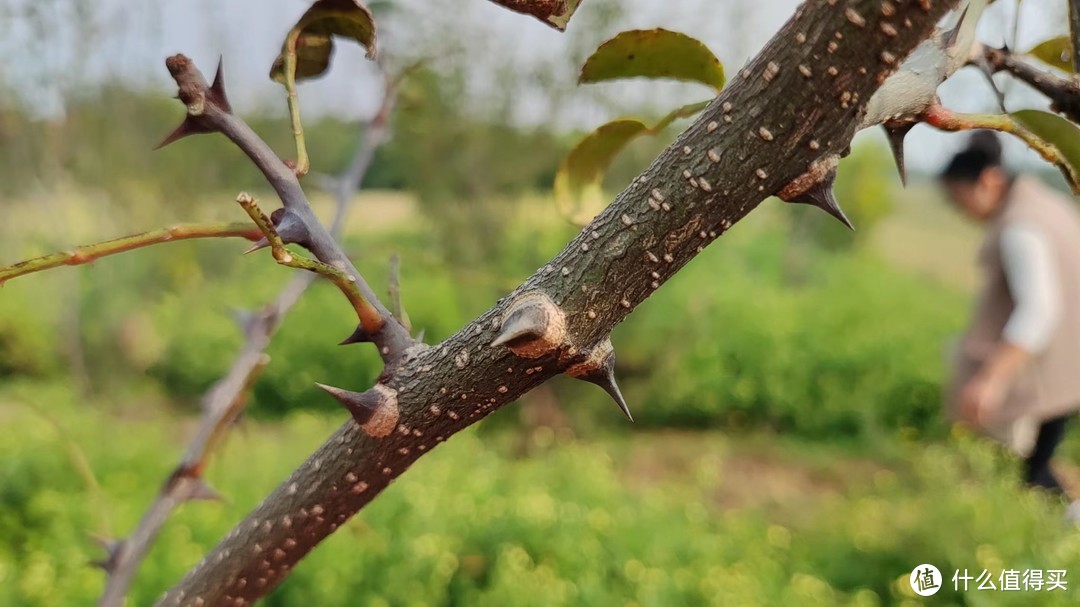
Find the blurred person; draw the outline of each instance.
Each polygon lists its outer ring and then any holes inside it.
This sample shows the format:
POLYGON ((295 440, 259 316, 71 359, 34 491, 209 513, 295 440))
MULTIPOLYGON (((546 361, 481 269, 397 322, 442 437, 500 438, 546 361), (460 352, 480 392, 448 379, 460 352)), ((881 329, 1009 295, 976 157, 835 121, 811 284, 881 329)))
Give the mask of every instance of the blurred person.
MULTIPOLYGON (((950 399, 951 417, 1005 443, 1024 457, 1025 483, 1064 497, 1065 492, 1049 463, 1080 403, 1080 217, 1072 200, 1029 175, 1014 175, 1002 165, 1002 147, 994 133, 980 130, 971 136, 966 147, 954 156, 939 177, 952 203, 964 214, 985 227, 985 239, 978 255, 984 281, 970 325, 955 351, 950 399)), ((1067 513, 1072 520, 1080 519, 1080 502, 1072 502, 1067 513)))

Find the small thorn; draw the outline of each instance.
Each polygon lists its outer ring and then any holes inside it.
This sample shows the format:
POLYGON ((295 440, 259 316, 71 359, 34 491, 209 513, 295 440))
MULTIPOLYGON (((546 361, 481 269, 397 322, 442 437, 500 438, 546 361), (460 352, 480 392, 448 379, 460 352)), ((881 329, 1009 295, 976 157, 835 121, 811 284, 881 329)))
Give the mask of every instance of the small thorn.
POLYGON ((507 318, 503 321, 500 334, 490 343, 490 347, 497 347, 516 342, 532 341, 543 336, 546 328, 546 317, 542 310, 534 306, 522 306, 511 312, 507 318))
POLYGON ((246 255, 259 250, 266 248, 270 246, 269 241, 265 237, 262 238, 251 246, 243 251, 242 255, 246 255))
POLYGON ((894 127, 884 126, 889 144, 896 164, 902 185, 906 186, 906 171, 904 157, 904 142, 906 135, 914 128, 914 123, 908 123, 894 127))
POLYGON ((89 537, 102 547, 106 552, 106 557, 90 561, 90 565, 101 569, 110 574, 116 569, 117 560, 124 545, 124 541, 106 537, 95 533, 88 533, 89 537))
POLYGON ((235 308, 229 308, 229 314, 242 332, 246 333, 256 318, 256 313, 250 310, 235 308))
POLYGON ((196 484, 187 497, 188 501, 224 501, 220 493, 211 487, 204 479, 193 479, 196 484))
POLYGON ((208 98, 227 113, 232 113, 231 107, 227 99, 225 91, 225 83, 223 73, 223 57, 219 57, 219 61, 213 82, 209 91, 208 98))
POLYGON ((342 346, 361 343, 372 342, 371 338, 363 328, 362 325, 358 325, 352 334, 338 344, 342 346))
POLYGON ((850 229, 855 229, 840 207, 833 192, 833 187, 836 177, 836 168, 832 167, 821 180, 813 184, 807 191, 790 201, 794 203, 808 204, 821 209, 841 222, 850 229))
MULTIPOLYGON (((426 328, 421 328, 417 334, 414 339, 418 342, 423 343, 426 331, 426 328)), ((0 286, 2 286, 2 283, 0 283, 0 286)))
POLYGON ((198 122, 189 115, 182 123, 152 149, 156 151, 178 140, 190 135, 210 132, 210 129, 200 126, 198 122))
POLYGON ((366 393, 361 393, 349 391, 323 384, 317 383, 316 385, 328 393, 332 396, 348 409, 357 423, 362 425, 370 421, 378 407, 378 402, 377 397, 371 397, 366 393))
POLYGON ((959 33, 967 15, 968 8, 966 5, 958 20, 954 28, 945 34, 943 41, 945 49, 953 46, 958 38, 959 33))
POLYGON ((614 374, 614 355, 611 355, 603 366, 579 378, 599 386, 608 393, 630 422, 634 422, 633 418, 628 406, 617 384, 614 374))

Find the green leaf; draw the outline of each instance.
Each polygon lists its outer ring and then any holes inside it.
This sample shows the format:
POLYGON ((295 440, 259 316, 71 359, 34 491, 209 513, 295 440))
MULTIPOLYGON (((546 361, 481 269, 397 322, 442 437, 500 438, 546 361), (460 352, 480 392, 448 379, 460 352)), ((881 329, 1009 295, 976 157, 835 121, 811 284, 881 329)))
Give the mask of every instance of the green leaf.
POLYGON ((1068 37, 1062 36, 1042 42, 1030 50, 1029 53, 1045 63, 1067 72, 1073 72, 1073 68, 1071 42, 1068 37))
POLYGON ((604 206, 604 197, 602 189, 602 180, 614 157, 636 138, 643 135, 655 135, 660 133, 676 119, 692 116, 705 108, 709 101, 679 107, 650 127, 640 120, 629 118, 618 119, 602 125, 579 142, 564 158, 556 174, 554 188, 555 201, 560 212, 574 223, 583 225, 604 206))
POLYGON ((687 35, 662 29, 625 31, 601 45, 586 62, 582 68, 578 83, 589 83, 615 79, 639 77, 675 79, 685 81, 700 82, 720 92, 726 81, 723 67, 720 61, 703 43, 687 35))
MULTIPOLYGON (((376 29, 373 16, 368 7, 358 0, 318 0, 308 9, 289 33, 289 38, 296 36, 297 63, 295 76, 297 80, 321 75, 328 68, 333 49, 333 36, 353 39, 367 49, 367 58, 374 58, 376 50, 376 29)), ((275 81, 284 82, 285 53, 284 48, 272 65, 270 76, 275 81)))
POLYGON ((1076 187, 1080 184, 1076 183, 1076 176, 1080 174, 1080 127, 1060 116, 1048 112, 1037 110, 1020 110, 1010 115, 1037 136, 1058 148, 1069 166, 1062 169, 1067 168, 1071 171, 1071 175, 1066 175, 1075 183, 1071 184, 1076 187))

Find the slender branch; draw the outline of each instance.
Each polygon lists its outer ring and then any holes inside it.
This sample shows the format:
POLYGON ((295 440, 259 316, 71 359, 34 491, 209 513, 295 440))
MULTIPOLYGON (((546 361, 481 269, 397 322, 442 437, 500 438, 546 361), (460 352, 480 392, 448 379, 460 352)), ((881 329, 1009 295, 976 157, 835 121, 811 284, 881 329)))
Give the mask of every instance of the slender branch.
POLYGON ((357 289, 383 319, 381 330, 376 334, 368 336, 375 344, 384 362, 390 366, 398 364, 405 351, 416 343, 383 305, 340 246, 317 219, 300 185, 295 172, 277 157, 269 146, 241 119, 233 114, 224 98, 220 76, 210 85, 195 65, 184 55, 176 55, 167 59, 166 65, 178 85, 178 97, 187 106, 188 114, 180 129, 184 134, 196 132, 219 132, 227 137, 251 159, 264 175, 282 201, 284 214, 280 222, 275 222, 276 229, 285 239, 286 243, 297 242, 312 252, 319 261, 342 270, 356 281, 357 289), (288 234, 281 226, 292 224, 293 229, 288 234))
MULTIPOLYGON (((164 606, 249 605, 272 590, 314 546, 331 534, 417 460, 446 439, 561 372, 599 384, 613 363, 610 335, 613 328, 695 256, 770 195, 784 190, 796 199, 803 189, 822 182, 850 143, 868 99, 908 53, 933 32, 935 22, 956 2, 893 1, 886 12, 878 0, 805 3, 799 11, 686 131, 561 252, 510 295, 436 347, 410 349, 401 364, 384 372, 376 385, 365 393, 331 392, 354 411, 367 406, 372 421, 349 421, 270 495, 158 603, 164 606)), ((610 383, 602 384, 614 397, 618 392, 610 383)))
POLYGON ((237 201, 264 233, 269 242, 273 256, 279 264, 316 273, 333 282, 342 292, 351 303, 358 317, 361 326, 367 335, 375 335, 382 329, 383 318, 377 310, 366 300, 357 287, 356 279, 342 270, 328 264, 291 253, 286 247, 271 221, 259 207, 255 199, 244 192, 237 196, 237 201))
POLYGON ((922 118, 929 125, 945 131, 961 131, 981 129, 988 129, 1011 134, 1022 140, 1045 160, 1059 168, 1069 182, 1074 192, 1080 193, 1080 176, 1057 147, 1034 134, 1007 114, 990 115, 954 112, 943 107, 939 104, 934 104, 923 113, 922 118))
POLYGON ((0 285, 13 278, 66 265, 72 266, 90 263, 103 257, 138 249, 161 243, 200 238, 242 237, 254 241, 261 237, 260 231, 249 223, 223 224, 182 224, 168 228, 131 235, 95 244, 80 246, 65 252, 59 252, 13 264, 9 266, 0 267, 0 285))
POLYGON ((301 27, 295 27, 287 36, 284 45, 284 83, 287 93, 287 101, 297 154, 295 173, 299 177, 306 175, 310 167, 300 113, 295 78, 297 63, 297 44, 302 31, 301 27))
POLYGON ((1005 49, 996 49, 987 47, 983 50, 986 63, 995 71, 1005 71, 1036 89, 1051 100, 1051 110, 1060 113, 1074 122, 1080 123, 1080 75, 1074 74, 1068 77, 1062 77, 1043 70, 1034 66, 1005 49))
MULTIPOLYGON (((269 360, 264 352, 286 315, 316 278, 315 274, 302 271, 297 273, 276 298, 257 312, 247 315, 242 324, 245 342, 226 374, 203 396, 199 429, 176 468, 129 537, 121 541, 105 540, 101 542, 109 552, 109 557, 102 563, 109 574, 99 607, 120 607, 140 565, 161 528, 175 509, 185 501, 182 496, 199 487, 205 496, 213 493, 196 483, 206 469, 209 459, 230 431, 247 402, 251 386, 269 360)), ((396 87, 391 86, 386 89, 380 109, 364 128, 353 159, 343 173, 350 187, 337 189, 331 235, 337 238, 343 229, 353 197, 369 167, 375 152, 387 139, 390 115, 396 103, 396 87)), ((249 223, 243 223, 253 241, 261 235, 261 230, 249 223)))

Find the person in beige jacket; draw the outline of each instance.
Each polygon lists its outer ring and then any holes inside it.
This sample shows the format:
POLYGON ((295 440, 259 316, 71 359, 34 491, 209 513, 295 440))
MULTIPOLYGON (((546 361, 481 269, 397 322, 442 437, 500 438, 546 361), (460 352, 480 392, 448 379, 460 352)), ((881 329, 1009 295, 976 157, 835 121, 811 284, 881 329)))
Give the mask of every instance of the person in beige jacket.
POLYGON ((949 399, 952 417, 1010 444, 1025 457, 1025 482, 1061 495, 1065 493, 1050 467, 1051 456, 1062 440, 1068 421, 1080 407, 1080 218, 1074 201, 1030 176, 1013 176, 1001 164, 1001 147, 993 132, 976 132, 965 149, 956 154, 940 176, 949 197, 962 212, 985 226, 987 235, 978 255, 984 281, 969 327, 956 349, 949 399), (1034 430, 1033 443, 1017 436, 1026 425, 1034 430))

